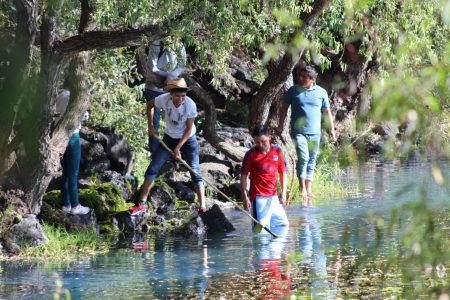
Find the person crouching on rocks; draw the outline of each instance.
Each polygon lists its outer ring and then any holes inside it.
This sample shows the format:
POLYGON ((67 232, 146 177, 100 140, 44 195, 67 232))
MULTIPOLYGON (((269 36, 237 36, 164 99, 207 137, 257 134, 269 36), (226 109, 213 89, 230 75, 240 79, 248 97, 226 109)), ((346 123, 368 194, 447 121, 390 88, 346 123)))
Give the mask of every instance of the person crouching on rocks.
MULTIPOLYGON (((184 159, 187 163, 197 174, 191 173, 200 207, 199 213, 203 213, 205 209, 204 185, 201 175, 201 171, 199 161, 199 147, 196 136, 196 129, 194 122, 197 115, 197 109, 194 101, 186 95, 188 90, 187 84, 183 78, 178 78, 167 82, 164 90, 169 92, 159 96, 154 99, 147 102, 148 133, 150 138, 159 138, 154 127, 153 119, 155 108, 164 110, 165 131, 162 141, 172 150, 173 156, 177 159, 184 159)), ((134 215, 144 213, 148 210, 147 199, 161 168, 170 156, 172 154, 162 146, 160 143, 152 154, 151 161, 145 173, 145 179, 140 189, 139 200, 137 204, 129 209, 129 214, 134 215)))

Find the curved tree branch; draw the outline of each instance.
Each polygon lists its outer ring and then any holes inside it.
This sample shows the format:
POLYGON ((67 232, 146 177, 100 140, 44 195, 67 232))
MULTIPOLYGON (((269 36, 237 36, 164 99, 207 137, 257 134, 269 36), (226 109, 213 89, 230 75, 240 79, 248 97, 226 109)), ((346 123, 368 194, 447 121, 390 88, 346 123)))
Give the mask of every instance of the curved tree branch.
POLYGON ((234 146, 226 142, 218 136, 216 131, 215 124, 217 119, 217 115, 216 108, 212 99, 208 93, 195 80, 188 76, 184 76, 187 83, 191 90, 191 93, 200 101, 204 108, 205 112, 205 120, 204 137, 212 146, 221 151, 228 157, 238 162, 242 161, 245 153, 241 151, 234 146))
POLYGON ((132 29, 111 31, 91 31, 80 34, 55 43, 53 48, 57 52, 67 54, 76 52, 93 50, 117 48, 132 46, 140 46, 142 43, 143 36, 147 36, 151 40, 161 39, 165 34, 165 27, 163 23, 159 25, 151 26, 136 29, 132 29))
MULTIPOLYGON (((292 56, 288 51, 284 54, 281 54, 281 58, 278 60, 277 67, 272 70, 262 84, 258 94, 252 98, 251 113, 249 120, 249 128, 257 124, 265 124, 267 121, 271 104, 274 100, 293 70, 296 64, 293 60, 292 56)), ((303 21, 302 25, 291 35, 293 37, 306 28, 311 27, 323 11, 331 2, 331 0, 318 0, 313 3, 311 12, 303 14, 301 18, 303 21)), ((300 55, 304 52, 304 48, 298 50, 300 55)))

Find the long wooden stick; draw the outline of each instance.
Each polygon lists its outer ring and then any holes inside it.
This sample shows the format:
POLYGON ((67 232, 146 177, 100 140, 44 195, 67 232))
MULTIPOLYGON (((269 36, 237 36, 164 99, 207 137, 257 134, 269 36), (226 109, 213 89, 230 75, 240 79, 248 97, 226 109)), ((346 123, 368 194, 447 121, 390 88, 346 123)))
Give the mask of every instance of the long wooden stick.
MULTIPOLYGON (((204 180, 211 188, 220 194, 226 199, 229 201, 251 219, 256 223, 258 224, 269 233, 274 237, 276 238, 279 236, 274 233, 268 228, 262 224, 249 213, 224 193, 216 187, 216 186, 199 174, 188 165, 183 159, 179 158, 178 160, 190 171, 204 180)), ((160 137, 157 137, 160 143, 167 151, 173 155, 174 154, 172 149, 171 149, 164 143, 160 137)))
MULTIPOLYGON (((286 152, 291 160, 292 170, 291 180, 290 185, 289 192, 286 201, 286 207, 288 207, 293 197, 293 192, 295 181, 295 166, 296 162, 295 159, 292 154, 291 151, 287 150, 284 152, 286 152)), ((288 146, 288 142, 286 141, 282 135, 283 134, 278 134, 278 136, 282 142, 286 147, 288 146)))

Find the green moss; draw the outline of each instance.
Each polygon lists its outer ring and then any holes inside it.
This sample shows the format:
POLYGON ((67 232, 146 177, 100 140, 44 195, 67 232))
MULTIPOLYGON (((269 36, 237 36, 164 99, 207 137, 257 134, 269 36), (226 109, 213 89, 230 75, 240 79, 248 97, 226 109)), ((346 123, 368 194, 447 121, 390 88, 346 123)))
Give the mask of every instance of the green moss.
MULTIPOLYGON (((133 190, 133 189, 130 182, 127 178, 124 178, 124 181, 127 187, 129 194, 131 194, 133 190)), ((137 178, 136 181, 137 183, 137 178)))
POLYGON ((12 206, 8 206, 6 210, 4 212, 0 212, 0 239, 8 239, 10 238, 12 233, 11 229, 13 225, 20 222, 22 218, 20 215, 15 212, 12 208, 12 206))
POLYGON ((111 234, 118 233, 119 231, 117 227, 113 224, 110 222, 105 222, 107 223, 103 223, 99 224, 99 227, 100 233, 105 234, 111 234))
MULTIPOLYGON (((98 185, 94 185, 87 189, 79 189, 79 200, 82 205, 92 208, 100 222, 108 220, 111 213, 127 210, 130 204, 127 203, 122 197, 120 189, 115 185, 111 183, 103 183, 98 185)), ((61 192, 58 190, 54 190, 44 195, 43 200, 44 201, 54 208, 61 208, 61 192)))
POLYGON ((43 196, 43 201, 50 205, 51 207, 56 208, 60 208, 61 206, 61 192, 58 190, 54 190, 47 193, 43 196))
POLYGON ((188 202, 187 201, 177 200, 179 201, 175 201, 175 208, 178 210, 185 209, 189 209, 190 206, 188 202))
POLYGON ((149 225, 148 228, 149 232, 155 232, 159 231, 160 227, 157 225, 149 225))
POLYGON ((49 239, 48 243, 33 247, 34 246, 25 247, 23 248, 19 258, 23 259, 36 260, 57 261, 68 261, 77 259, 79 257, 86 257, 97 254, 106 253, 108 252, 114 242, 114 237, 111 235, 100 235, 96 234, 95 230, 89 229, 85 229, 68 232, 64 227, 53 226, 43 223, 42 225, 45 233, 49 239))

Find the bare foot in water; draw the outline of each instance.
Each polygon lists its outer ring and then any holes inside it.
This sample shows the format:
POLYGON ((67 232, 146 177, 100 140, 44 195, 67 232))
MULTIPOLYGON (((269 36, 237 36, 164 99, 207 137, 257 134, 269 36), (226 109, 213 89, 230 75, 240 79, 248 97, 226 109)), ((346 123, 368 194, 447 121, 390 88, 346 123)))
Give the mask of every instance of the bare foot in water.
POLYGON ((304 206, 308 206, 308 193, 306 191, 302 191, 301 194, 302 205, 304 206))

